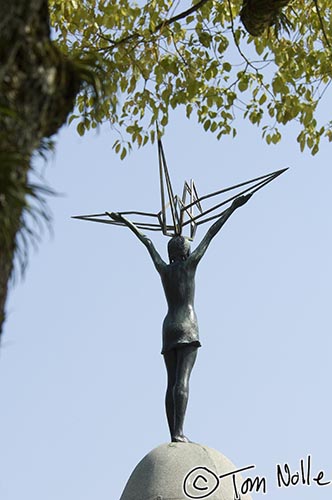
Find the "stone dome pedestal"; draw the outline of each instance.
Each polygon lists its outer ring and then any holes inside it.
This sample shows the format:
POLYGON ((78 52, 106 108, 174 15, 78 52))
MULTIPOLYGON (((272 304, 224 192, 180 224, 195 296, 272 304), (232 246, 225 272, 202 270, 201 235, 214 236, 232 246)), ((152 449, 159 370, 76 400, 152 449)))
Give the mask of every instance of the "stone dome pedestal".
POLYGON ((132 473, 119 500, 183 500, 196 499, 217 500, 232 500, 236 499, 251 500, 250 494, 242 491, 247 489, 239 472, 232 472, 244 467, 243 463, 237 468, 229 459, 219 452, 206 446, 195 443, 167 443, 159 446, 148 453, 138 464, 132 473))

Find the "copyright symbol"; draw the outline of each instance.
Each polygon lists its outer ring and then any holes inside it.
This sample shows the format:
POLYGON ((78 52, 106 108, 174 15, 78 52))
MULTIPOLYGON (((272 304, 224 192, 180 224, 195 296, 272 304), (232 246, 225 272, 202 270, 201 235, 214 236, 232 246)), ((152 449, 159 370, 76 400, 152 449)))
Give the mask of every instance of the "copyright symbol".
POLYGON ((220 481, 218 477, 214 472, 209 469, 205 467, 194 467, 186 476, 183 483, 183 490, 185 494, 188 498, 197 499, 201 499, 205 498, 209 496, 216 491, 219 485, 220 481))

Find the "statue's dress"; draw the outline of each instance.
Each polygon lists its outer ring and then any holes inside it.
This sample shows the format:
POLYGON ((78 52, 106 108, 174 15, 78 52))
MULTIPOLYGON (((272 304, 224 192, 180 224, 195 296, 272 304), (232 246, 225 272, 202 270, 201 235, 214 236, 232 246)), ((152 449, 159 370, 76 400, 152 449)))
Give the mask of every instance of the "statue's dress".
POLYGON ((194 308, 195 277, 196 267, 192 266, 190 258, 184 261, 175 262, 165 266, 163 270, 160 274, 168 305, 168 312, 163 323, 163 337, 162 354, 172 349, 176 349, 189 345, 200 347, 198 324, 196 314, 194 308))

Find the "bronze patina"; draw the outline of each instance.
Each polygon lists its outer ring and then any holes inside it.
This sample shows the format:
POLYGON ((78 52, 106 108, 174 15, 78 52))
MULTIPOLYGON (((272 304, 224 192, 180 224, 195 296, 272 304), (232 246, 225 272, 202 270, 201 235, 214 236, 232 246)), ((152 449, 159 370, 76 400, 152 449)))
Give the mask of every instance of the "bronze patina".
POLYGON ((187 442, 188 440, 183 431, 184 419, 188 401, 190 375, 196 359, 197 351, 200 346, 198 323, 194 307, 195 283, 196 270, 210 243, 236 209, 247 203, 254 193, 283 173, 286 169, 281 170, 199 197, 194 183, 185 183, 182 197, 174 196, 162 144, 158 141, 161 200, 161 211, 156 213, 132 211, 128 212, 106 212, 98 214, 74 216, 79 219, 124 226, 129 228, 145 246, 161 279, 168 307, 162 330, 163 337, 162 350, 167 372, 166 411, 171 440, 177 442, 187 442), (165 262, 156 249, 151 239, 143 233, 141 230, 160 231, 171 238, 168 244, 169 263, 165 262), (198 246, 191 252, 190 243, 194 237, 198 225, 215 220, 216 220, 208 230, 198 246), (203 210, 201 202, 235 190, 235 194, 207 209, 203 210), (172 223, 167 223, 166 196, 170 208, 172 223), (138 222, 131 222, 126 216, 128 215, 144 217, 138 222), (183 236, 183 230, 189 227, 190 237, 183 236), (220 213, 217 209, 226 204, 231 205, 220 213), (191 196, 188 204, 186 200, 188 194, 191 196), (199 214, 193 213, 196 208, 199 214))

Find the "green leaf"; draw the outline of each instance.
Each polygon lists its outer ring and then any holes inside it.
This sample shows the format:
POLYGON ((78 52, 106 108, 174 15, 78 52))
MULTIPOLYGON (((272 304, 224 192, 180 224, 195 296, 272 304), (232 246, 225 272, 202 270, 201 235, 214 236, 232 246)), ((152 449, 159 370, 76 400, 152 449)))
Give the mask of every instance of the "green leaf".
POLYGON ((260 105, 262 105, 266 102, 267 98, 266 94, 262 94, 262 95, 259 100, 260 101, 258 101, 260 105))
POLYGON ((126 157, 127 153, 127 149, 124 147, 123 147, 120 157, 121 161, 122 160, 126 157))
POLYGON ((80 136, 83 136, 85 132, 85 129, 84 122, 79 122, 81 123, 78 123, 77 127, 77 131, 80 136))
POLYGON ((247 79, 243 79, 239 81, 238 86, 239 90, 242 92, 246 91, 248 88, 248 81, 247 79))
POLYGON ((206 120, 203 125, 204 130, 206 131, 210 128, 211 122, 210 120, 206 120))
POLYGON ((79 117, 79 115, 73 114, 71 115, 70 116, 68 120, 68 125, 70 125, 74 119, 80 118, 79 117))

